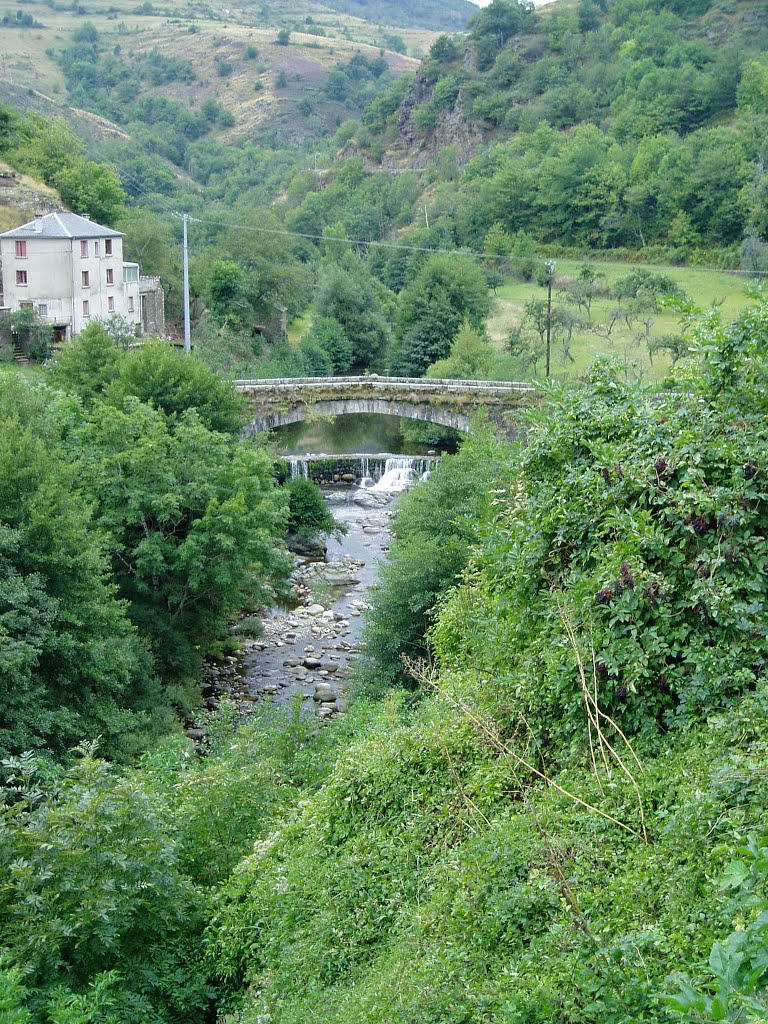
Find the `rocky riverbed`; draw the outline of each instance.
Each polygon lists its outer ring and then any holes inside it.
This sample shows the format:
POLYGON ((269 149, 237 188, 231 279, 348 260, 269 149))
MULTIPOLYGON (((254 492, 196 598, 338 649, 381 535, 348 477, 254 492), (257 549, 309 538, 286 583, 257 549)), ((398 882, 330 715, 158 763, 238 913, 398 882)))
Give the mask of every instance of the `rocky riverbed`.
MULTIPOLYGON (((258 638, 245 640, 241 656, 205 666, 203 693, 208 710, 216 710, 224 694, 242 715, 253 711, 254 705, 266 701, 284 705, 300 699, 304 715, 316 714, 321 721, 346 711, 346 682, 358 653, 358 643, 367 604, 366 593, 377 577, 377 563, 385 556, 390 538, 389 528, 394 494, 361 488, 355 491, 332 491, 326 495, 336 518, 347 525, 347 535, 328 539, 326 558, 322 561, 299 557, 291 581, 297 607, 277 609, 262 619, 263 632, 258 638)), ((202 730, 187 730, 192 739, 201 739, 202 730)))

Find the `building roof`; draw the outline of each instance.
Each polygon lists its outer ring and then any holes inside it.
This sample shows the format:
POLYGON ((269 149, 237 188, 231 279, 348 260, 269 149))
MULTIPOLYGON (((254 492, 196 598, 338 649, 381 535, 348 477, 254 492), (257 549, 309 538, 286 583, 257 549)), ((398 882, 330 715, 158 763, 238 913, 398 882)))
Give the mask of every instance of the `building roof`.
POLYGON ((122 237, 122 233, 111 228, 101 226, 87 218, 68 211, 58 211, 34 219, 19 227, 0 234, 0 238, 22 239, 43 238, 69 239, 112 238, 122 237))

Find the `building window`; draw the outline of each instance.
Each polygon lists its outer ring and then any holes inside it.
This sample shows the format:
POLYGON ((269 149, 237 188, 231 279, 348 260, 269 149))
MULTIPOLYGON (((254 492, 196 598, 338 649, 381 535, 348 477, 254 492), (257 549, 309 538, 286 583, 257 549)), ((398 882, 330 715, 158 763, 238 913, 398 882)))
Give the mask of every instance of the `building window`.
POLYGON ((80 244, 81 250, 81 257, 86 258, 88 255, 88 244, 86 240, 81 240, 80 244))
POLYGON ((82 287, 89 287, 89 271, 81 271, 81 281, 82 287))
POLYGON ((124 264, 123 269, 123 279, 124 283, 138 283, 138 266, 134 264, 124 264))
POLYGON ((26 241, 17 240, 15 243, 15 252, 16 258, 27 258, 27 245, 26 241))
POLYGON ((108 238, 105 242, 105 256, 112 256, 113 252, 112 249, 112 240, 108 238))
POLYGON ((94 243, 94 254, 97 258, 100 254, 100 244, 98 240, 97 239, 94 243))
POLYGON ((27 271, 21 270, 16 270, 16 286, 27 286, 28 282, 27 271))
POLYGON ((89 308, 89 301, 84 299, 83 304, 83 317, 89 317, 90 313, 89 308))
POLYGON ((19 305, 20 309, 33 309, 34 307, 33 303, 31 302, 20 302, 19 305))
POLYGON ((48 317, 48 307, 46 303, 41 303, 37 305, 37 311, 40 317, 48 317))
POLYGON ((115 301, 113 296, 109 296, 107 300, 108 304, 108 312, 114 312, 115 308, 115 301))
POLYGON ((106 274, 106 281, 107 285, 114 285, 114 274, 113 269, 107 269, 106 274))
POLYGON ((131 295, 128 298, 128 312, 132 313, 133 311, 134 313, 134 299, 131 295))

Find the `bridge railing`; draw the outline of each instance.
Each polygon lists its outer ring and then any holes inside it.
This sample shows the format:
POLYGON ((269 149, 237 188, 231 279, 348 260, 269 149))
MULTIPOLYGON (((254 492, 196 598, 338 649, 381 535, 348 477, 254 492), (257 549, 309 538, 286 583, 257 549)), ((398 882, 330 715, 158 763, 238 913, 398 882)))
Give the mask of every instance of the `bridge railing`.
POLYGON ((457 388, 464 390, 503 392, 532 392, 536 390, 530 383, 515 381, 490 381, 447 379, 395 377, 370 375, 366 376, 300 377, 243 380, 234 380, 234 386, 239 389, 258 390, 269 390, 285 386, 290 387, 325 388, 335 385, 362 385, 385 388, 397 387, 426 390, 442 390, 448 388, 457 388))

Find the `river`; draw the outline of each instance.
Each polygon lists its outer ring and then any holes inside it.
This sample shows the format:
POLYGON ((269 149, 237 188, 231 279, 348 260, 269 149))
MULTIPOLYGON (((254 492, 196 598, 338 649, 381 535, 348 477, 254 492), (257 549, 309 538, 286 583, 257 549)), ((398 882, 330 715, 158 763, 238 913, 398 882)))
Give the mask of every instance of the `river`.
MULTIPOLYGON (((256 704, 298 705, 304 718, 316 715, 323 721, 346 711, 346 684, 357 658, 369 590, 376 581, 379 563, 385 559, 391 537, 389 525, 399 495, 429 471, 436 452, 406 439, 401 422, 393 417, 358 415, 298 425, 275 432, 275 443, 287 475, 307 475, 334 482, 322 489, 336 519, 348 526, 346 535, 328 537, 324 560, 298 556, 292 581, 296 607, 275 609, 262 617, 258 637, 242 640, 242 654, 205 667, 202 690, 208 710, 216 710, 223 694, 244 715, 256 704), (338 459, 339 472, 328 471, 332 459, 338 459), (361 477, 371 474, 361 487, 361 477)), ((198 740, 204 734, 201 729, 190 729, 187 734, 198 740)))
POLYGON ((324 494, 336 519, 347 526, 347 534, 329 536, 324 560, 299 556, 291 580, 297 606, 275 609, 261 619, 262 632, 257 638, 244 640, 241 656, 221 665, 208 665, 202 689, 209 709, 215 710, 223 692, 241 713, 248 713, 254 703, 298 704, 303 718, 315 714, 323 720, 346 711, 346 683, 357 658, 369 590, 376 580, 379 562, 385 558, 391 538, 389 523, 401 491, 417 483, 431 462, 421 457, 390 457, 384 474, 378 481, 368 480, 365 486, 346 485, 324 488, 324 494))

